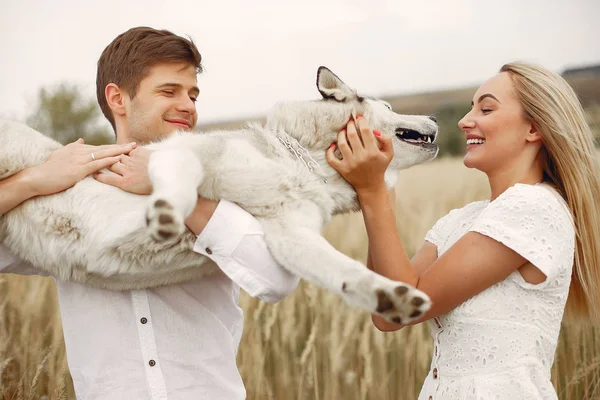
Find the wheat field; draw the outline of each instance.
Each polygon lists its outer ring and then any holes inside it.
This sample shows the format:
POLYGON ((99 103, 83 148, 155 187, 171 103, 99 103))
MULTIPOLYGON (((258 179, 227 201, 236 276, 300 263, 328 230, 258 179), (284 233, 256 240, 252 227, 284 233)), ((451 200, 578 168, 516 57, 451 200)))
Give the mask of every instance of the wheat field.
MULTIPOLYGON (((299 400, 378 399, 382 400, 415 399, 429 366, 432 343, 426 323, 391 333, 382 333, 373 327, 368 314, 349 308, 338 297, 306 283, 302 283, 295 292, 277 304, 268 304, 242 294, 240 301, 245 313, 245 327, 237 361, 250 400, 282 399, 299 400)), ((0 400, 43 399, 75 399, 68 372, 54 284, 49 278, 5 276, 0 276, 0 400)), ((437 219, 453 208, 460 207, 472 201, 484 199, 489 195, 485 175, 466 169, 460 159, 441 159, 402 172, 397 189, 397 225, 408 253, 412 254, 422 245, 425 234, 437 219)), ((578 326, 563 326, 551 377, 561 400, 600 399, 600 340, 597 327, 578 326)), ((339 250, 362 262, 366 260, 367 240, 361 214, 354 214, 335 218, 325 229, 325 237, 339 250)))

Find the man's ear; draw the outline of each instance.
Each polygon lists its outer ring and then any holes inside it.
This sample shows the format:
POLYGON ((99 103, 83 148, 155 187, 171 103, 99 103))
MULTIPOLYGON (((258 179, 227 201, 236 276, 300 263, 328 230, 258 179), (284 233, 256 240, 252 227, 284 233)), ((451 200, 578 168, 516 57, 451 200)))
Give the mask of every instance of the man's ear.
POLYGON ((529 133, 527 134, 526 141, 531 142, 535 142, 540 141, 542 140, 542 136, 536 126, 532 123, 531 126, 529 133))
POLYGON ((124 116, 126 113, 125 101, 126 93, 120 89, 117 85, 113 83, 109 83, 105 88, 105 95, 107 103, 112 111, 115 115, 124 116))

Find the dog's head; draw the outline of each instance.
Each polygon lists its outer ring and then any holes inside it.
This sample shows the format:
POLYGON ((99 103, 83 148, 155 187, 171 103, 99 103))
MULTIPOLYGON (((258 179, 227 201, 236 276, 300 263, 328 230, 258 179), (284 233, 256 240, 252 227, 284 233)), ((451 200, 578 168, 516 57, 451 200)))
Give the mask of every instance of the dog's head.
POLYGON ((382 100, 358 95, 356 91, 347 85, 331 71, 325 67, 319 67, 317 74, 317 87, 325 102, 337 103, 342 114, 345 112, 343 120, 347 121, 355 113, 364 115, 372 129, 379 130, 383 135, 392 136, 395 155, 390 167, 394 169, 402 169, 431 160, 437 155, 438 147, 434 142, 438 131, 438 126, 433 118, 426 116, 402 115, 393 111, 390 104, 382 100))
POLYGON ((431 160, 437 155, 438 147, 435 143, 438 127, 433 116, 402 115, 392 111, 390 104, 382 100, 360 95, 326 67, 319 67, 317 74, 317 88, 324 99, 317 101, 293 102, 281 103, 274 108, 267 120, 267 126, 271 129, 280 129, 295 137, 303 146, 315 151, 324 150, 337 139, 337 135, 354 115, 361 114, 366 118, 371 129, 378 130, 384 135, 393 137, 394 156, 389 169, 399 170, 431 160))

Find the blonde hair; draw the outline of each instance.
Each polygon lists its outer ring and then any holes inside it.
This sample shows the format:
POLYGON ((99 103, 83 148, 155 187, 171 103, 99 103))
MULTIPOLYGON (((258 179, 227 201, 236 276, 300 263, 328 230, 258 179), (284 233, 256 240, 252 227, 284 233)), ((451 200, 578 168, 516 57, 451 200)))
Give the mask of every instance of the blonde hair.
POLYGON ((509 72, 520 102, 524 109, 527 117, 536 127, 542 136, 545 163, 544 170, 544 180, 555 186, 567 202, 573 217, 576 235, 575 254, 572 278, 566 309, 566 318, 571 321, 586 317, 595 322, 600 322, 600 205, 600 169, 598 165, 592 132, 584 111, 573 89, 561 76, 541 67, 520 62, 503 65, 499 72, 509 72))

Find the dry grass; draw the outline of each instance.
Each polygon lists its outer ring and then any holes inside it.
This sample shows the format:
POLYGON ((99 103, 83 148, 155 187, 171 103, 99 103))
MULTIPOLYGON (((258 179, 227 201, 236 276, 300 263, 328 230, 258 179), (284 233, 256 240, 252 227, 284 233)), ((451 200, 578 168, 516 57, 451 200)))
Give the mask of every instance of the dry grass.
MULTIPOLYGON (((380 333, 373 327, 367 314, 350 309, 335 296, 307 284, 302 284, 293 294, 278 304, 270 305, 245 296, 241 299, 246 321, 244 335, 238 356, 238 364, 247 388, 249 399, 313 399, 326 400, 349 399, 411 399, 416 397, 429 365, 432 344, 426 325, 417 326, 394 333, 380 333)), ((70 379, 67 371, 54 285, 47 279, 14 277, 0 277, 0 399, 53 399, 74 398, 70 379)), ((397 189, 398 227, 408 252, 413 253, 423 242, 424 235, 437 219, 451 209, 488 196, 485 178, 482 174, 465 169, 459 160, 444 159, 404 171, 397 189)), ((553 372, 553 380, 561 399, 567 400, 600 398, 600 342, 598 330, 590 327, 563 327, 553 372)), ((366 235, 361 216, 357 214, 334 219, 325 231, 326 236, 338 249, 363 262, 366 257, 366 235)))

